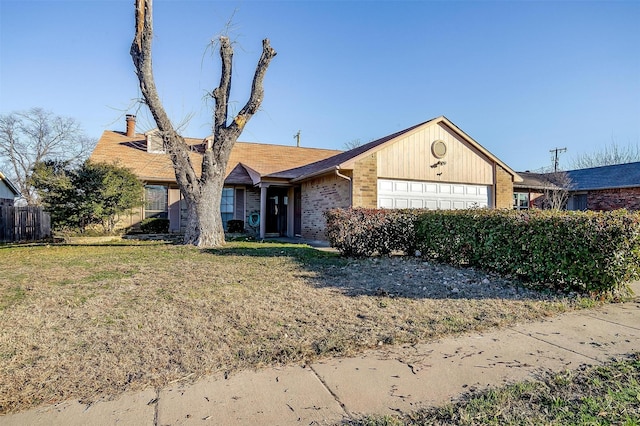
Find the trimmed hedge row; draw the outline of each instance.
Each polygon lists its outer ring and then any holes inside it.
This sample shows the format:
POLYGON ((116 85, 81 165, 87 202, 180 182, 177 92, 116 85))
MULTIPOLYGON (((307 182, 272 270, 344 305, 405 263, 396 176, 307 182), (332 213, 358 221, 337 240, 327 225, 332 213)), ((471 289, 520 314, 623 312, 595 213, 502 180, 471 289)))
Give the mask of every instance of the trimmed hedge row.
POLYGON ((399 210, 357 209, 332 209, 324 213, 327 224, 327 236, 332 246, 340 251, 343 255, 353 257, 366 257, 376 254, 385 255, 397 250, 412 254, 416 246, 416 227, 419 216, 425 211, 415 209, 399 210))
POLYGON ((168 233, 169 231, 170 222, 169 219, 161 218, 148 218, 140 221, 140 226, 141 232, 146 233, 168 233))
POLYGON ((598 292, 614 290, 626 282, 640 277, 640 214, 627 212, 623 210, 611 212, 562 212, 547 210, 533 210, 526 212, 480 209, 445 211, 348 209, 327 211, 328 236, 331 244, 346 256, 369 256, 373 254, 387 254, 396 249, 410 255, 419 251, 423 258, 454 265, 466 265, 513 275, 526 282, 547 284, 560 289, 598 292))

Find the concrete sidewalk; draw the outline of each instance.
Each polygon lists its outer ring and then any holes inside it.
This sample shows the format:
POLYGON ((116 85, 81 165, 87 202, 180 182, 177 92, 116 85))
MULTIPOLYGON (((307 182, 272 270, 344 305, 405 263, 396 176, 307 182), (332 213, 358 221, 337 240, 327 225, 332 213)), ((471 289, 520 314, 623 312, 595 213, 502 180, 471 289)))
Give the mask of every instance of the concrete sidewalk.
MULTIPOLYGON (((125 394, 112 401, 99 401, 88 406, 71 401, 0 417, 0 425, 185 425, 196 424, 219 425, 308 425, 333 424, 360 414, 393 414, 399 411, 412 411, 424 406, 444 404, 469 391, 534 378, 541 372, 576 368, 583 364, 595 365, 640 349, 640 297, 631 302, 564 314, 543 322, 520 325, 491 332, 444 339, 432 343, 370 351, 356 358, 331 359, 303 367, 295 366, 242 372, 227 378, 211 377, 188 386, 178 385, 156 390, 125 394)), ((632 285, 636 295, 640 295, 640 282, 632 285)))

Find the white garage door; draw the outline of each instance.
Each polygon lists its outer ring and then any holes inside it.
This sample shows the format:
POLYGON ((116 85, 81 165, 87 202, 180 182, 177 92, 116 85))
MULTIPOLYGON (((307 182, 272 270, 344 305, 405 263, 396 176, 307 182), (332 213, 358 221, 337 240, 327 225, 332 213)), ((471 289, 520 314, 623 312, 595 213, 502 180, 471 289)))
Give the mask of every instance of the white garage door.
POLYGON ((475 185, 433 182, 422 182, 382 179, 378 179, 378 208, 420 208, 448 210, 453 209, 462 209, 476 207, 486 207, 490 205, 490 187, 485 185, 475 185))

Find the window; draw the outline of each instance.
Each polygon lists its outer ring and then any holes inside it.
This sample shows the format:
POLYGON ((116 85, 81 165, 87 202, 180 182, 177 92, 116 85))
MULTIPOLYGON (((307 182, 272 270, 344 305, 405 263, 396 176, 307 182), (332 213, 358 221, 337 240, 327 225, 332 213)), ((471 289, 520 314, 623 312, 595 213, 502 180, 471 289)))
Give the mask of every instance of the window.
POLYGON ((514 197, 513 208, 517 210, 524 210, 529 208, 530 202, 529 194, 527 193, 514 193, 514 197))
POLYGON ((576 194, 571 196, 568 203, 568 210, 587 211, 587 194, 576 194))
POLYGON ((226 231, 228 221, 233 219, 234 213, 234 192, 233 188, 223 188, 220 207, 223 225, 223 226, 226 231))
POLYGON ((167 218, 168 216, 167 202, 168 198, 168 191, 166 186, 158 185, 145 185, 145 218, 167 218))

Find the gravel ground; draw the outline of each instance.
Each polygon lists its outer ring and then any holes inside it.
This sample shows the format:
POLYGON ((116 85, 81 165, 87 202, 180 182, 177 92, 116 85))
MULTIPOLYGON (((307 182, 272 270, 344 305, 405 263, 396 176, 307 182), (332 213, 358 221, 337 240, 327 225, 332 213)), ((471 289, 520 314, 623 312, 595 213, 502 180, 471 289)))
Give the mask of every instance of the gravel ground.
POLYGON ((334 274, 340 280, 336 285, 342 288, 346 295, 359 295, 438 299, 474 299, 491 298, 520 300, 525 299, 541 300, 551 297, 539 291, 524 287, 520 282, 494 274, 470 268, 460 268, 403 257, 394 256, 377 258, 353 260, 334 274))

